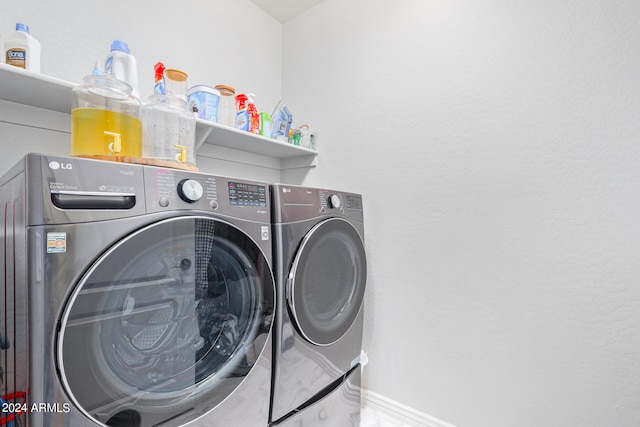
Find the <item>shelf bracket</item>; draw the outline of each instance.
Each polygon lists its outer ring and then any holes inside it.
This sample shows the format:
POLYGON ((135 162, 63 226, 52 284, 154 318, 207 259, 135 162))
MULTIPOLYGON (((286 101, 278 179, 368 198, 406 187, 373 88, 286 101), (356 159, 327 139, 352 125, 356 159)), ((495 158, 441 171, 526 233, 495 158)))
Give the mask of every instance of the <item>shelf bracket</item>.
POLYGON ((213 130, 213 127, 203 126, 196 126, 195 145, 195 152, 198 152, 199 149, 209 136, 213 130))
POLYGON ((306 155, 283 159, 281 161, 281 170, 287 170, 301 168, 308 168, 317 166, 317 154, 309 154, 311 155, 306 155))

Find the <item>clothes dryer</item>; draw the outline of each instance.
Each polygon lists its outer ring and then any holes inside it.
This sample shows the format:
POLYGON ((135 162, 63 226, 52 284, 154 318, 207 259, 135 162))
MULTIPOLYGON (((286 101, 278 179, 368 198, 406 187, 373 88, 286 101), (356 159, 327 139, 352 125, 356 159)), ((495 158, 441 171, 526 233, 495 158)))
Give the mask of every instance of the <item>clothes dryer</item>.
POLYGON ((272 185, 275 272, 277 288, 271 421, 273 426, 358 426, 360 419, 360 380, 363 321, 363 301, 366 285, 367 266, 364 245, 363 203, 361 195, 345 192, 280 184, 272 185))
POLYGON ((30 154, 0 180, 0 193, 3 239, 1 263, 4 271, 0 293, 0 338, 1 395, 13 411, 3 413, 4 421, 18 420, 31 427, 125 426, 266 426, 268 422, 272 359, 271 335, 275 291, 272 264, 269 187, 263 183, 170 169, 76 158, 30 154))

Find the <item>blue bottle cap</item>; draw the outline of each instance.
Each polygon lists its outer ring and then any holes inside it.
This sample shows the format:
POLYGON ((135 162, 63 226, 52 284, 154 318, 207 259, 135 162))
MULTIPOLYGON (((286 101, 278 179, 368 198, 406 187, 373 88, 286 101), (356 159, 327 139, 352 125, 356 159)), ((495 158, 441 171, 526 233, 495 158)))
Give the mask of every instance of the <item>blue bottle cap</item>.
POLYGON ((29 33, 29 29, 27 25, 21 23, 17 23, 16 26, 16 31, 22 31, 27 33, 28 35, 29 33))
POLYGON ((127 54, 130 54, 130 50, 126 42, 118 40, 114 40, 111 45, 111 51, 119 51, 123 52, 127 54))

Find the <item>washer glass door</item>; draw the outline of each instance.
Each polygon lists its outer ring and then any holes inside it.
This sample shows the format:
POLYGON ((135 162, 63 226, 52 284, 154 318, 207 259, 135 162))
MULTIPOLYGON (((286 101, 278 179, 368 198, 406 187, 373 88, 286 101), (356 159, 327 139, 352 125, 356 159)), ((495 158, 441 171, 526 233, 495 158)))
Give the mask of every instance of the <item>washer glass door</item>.
POLYGON ((287 296, 292 314, 302 335, 314 345, 329 345, 340 339, 352 325, 360 309, 364 297, 366 282, 366 257, 362 239, 354 227, 348 222, 339 218, 331 218, 314 226, 302 241, 294 260, 288 277, 287 296))
POLYGON ((274 294, 273 276, 261 250, 251 238, 231 224, 207 217, 184 216, 157 222, 128 236, 105 252, 85 274, 70 297, 61 321, 57 355, 61 378, 70 397, 87 416, 108 426, 132 426, 173 425, 169 420, 177 416, 184 422, 186 413, 192 413, 194 419, 204 414, 231 394, 249 372, 263 349, 271 326, 274 294))

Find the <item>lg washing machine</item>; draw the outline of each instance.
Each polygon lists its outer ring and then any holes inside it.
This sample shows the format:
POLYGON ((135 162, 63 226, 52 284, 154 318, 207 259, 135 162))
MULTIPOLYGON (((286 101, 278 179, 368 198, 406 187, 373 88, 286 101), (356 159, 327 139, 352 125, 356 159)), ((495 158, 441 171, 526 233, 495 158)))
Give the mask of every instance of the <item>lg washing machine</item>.
POLYGON ((270 197, 268 184, 171 169, 85 159, 30 154, 0 180, 3 285, 0 289, 0 342, 1 394, 5 403, 0 423, 37 427, 119 426, 139 427, 156 426, 267 426, 272 366, 272 327, 275 299, 270 222, 270 197))
POLYGON ((276 318, 274 338, 274 362, 271 415, 271 425, 285 427, 360 426, 360 394, 361 354, 363 326, 363 300, 365 292, 367 268, 364 243, 363 206, 361 195, 345 192, 280 184, 272 185, 275 272, 277 288, 276 297, 276 318))

